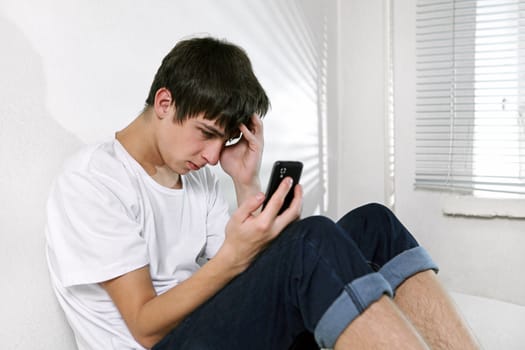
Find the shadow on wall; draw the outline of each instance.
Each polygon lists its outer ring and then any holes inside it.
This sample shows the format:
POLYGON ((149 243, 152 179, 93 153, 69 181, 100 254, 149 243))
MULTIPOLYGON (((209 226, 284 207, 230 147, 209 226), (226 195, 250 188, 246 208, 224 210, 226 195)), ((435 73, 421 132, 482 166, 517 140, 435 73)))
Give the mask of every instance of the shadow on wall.
POLYGON ((0 41, 4 47, 0 59, 0 158, 2 165, 0 180, 0 261, 3 268, 2 285, 0 289, 0 299, 3 303, 0 319, 0 337, 4 349, 28 349, 36 347, 40 349, 74 349, 74 340, 52 291, 49 281, 44 249, 45 205, 50 185, 65 157, 77 149, 81 144, 79 140, 60 126, 46 110, 46 82, 41 58, 21 31, 16 25, 0 15, 0 41))

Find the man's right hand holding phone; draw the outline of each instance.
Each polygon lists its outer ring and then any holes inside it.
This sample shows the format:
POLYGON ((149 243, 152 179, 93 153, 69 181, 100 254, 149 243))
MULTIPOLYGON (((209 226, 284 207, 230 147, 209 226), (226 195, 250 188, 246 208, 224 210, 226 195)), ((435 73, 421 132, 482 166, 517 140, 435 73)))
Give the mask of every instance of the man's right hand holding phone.
POLYGON ((232 215, 226 227, 226 236, 223 245, 215 257, 222 257, 238 274, 246 269, 257 255, 274 239, 279 235, 286 226, 300 217, 303 197, 302 188, 300 184, 293 184, 291 177, 286 177, 281 182, 277 190, 272 196, 262 212, 254 214, 261 206, 265 198, 264 193, 259 193, 245 200, 242 204, 232 215), (294 191, 294 197, 289 207, 279 215, 278 214, 282 206, 289 191, 294 191))

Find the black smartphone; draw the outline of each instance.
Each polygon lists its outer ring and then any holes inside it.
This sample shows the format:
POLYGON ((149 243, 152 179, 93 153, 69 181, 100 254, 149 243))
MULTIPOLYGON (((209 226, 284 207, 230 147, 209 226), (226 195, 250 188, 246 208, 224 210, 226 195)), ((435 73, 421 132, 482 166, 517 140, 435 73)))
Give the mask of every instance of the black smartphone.
POLYGON ((294 192, 293 187, 298 184, 301 176, 303 166, 302 162, 298 161, 276 161, 273 166, 268 185, 265 198, 262 209, 264 209, 271 197, 277 189, 280 184, 285 177, 290 177, 293 179, 293 183, 292 187, 288 193, 282 206, 278 214, 280 214, 289 207, 292 201, 294 196, 294 192))

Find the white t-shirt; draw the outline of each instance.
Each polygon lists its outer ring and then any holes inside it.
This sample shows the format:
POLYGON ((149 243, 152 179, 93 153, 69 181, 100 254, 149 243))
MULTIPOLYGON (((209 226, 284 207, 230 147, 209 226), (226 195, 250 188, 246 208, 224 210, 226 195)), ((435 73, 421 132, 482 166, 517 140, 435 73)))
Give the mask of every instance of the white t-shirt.
POLYGON ((199 267, 198 260, 202 258, 211 258, 220 247, 224 239, 225 226, 229 218, 227 202, 220 196, 217 180, 207 167, 182 176, 182 189, 169 189, 155 182, 129 154, 117 140, 84 148, 67 162, 63 172, 57 179, 51 191, 47 208, 48 220, 46 230, 48 263, 54 290, 74 332, 79 349, 143 349, 133 338, 113 302, 99 283, 148 265, 156 293, 161 294, 191 276, 199 267))

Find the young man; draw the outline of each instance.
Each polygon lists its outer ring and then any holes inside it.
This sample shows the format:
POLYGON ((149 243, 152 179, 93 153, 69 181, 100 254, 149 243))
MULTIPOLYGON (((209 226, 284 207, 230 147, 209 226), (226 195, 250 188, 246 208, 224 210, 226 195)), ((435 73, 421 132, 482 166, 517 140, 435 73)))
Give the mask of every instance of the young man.
POLYGON ((253 73, 250 61, 242 49, 230 43, 210 38, 199 38, 179 42, 164 59, 155 77, 143 112, 111 141, 84 148, 67 162, 51 192, 48 204, 47 249, 49 267, 55 291, 74 332, 79 349, 288 349, 300 334, 314 334, 319 347, 393 349, 453 348, 474 349, 475 344, 434 275, 435 266, 424 250, 388 209, 379 205, 368 205, 352 211, 337 223, 321 216, 299 220, 302 198, 302 188, 285 178, 263 211, 259 210, 264 199, 259 181, 259 171, 263 148, 263 125, 260 118, 269 108, 268 98, 253 73), (234 182, 238 207, 230 218, 216 180, 206 166, 219 164, 234 182), (281 215, 276 215, 288 191, 294 191, 294 201, 281 215), (226 146, 227 141, 238 137, 238 143, 226 146))

